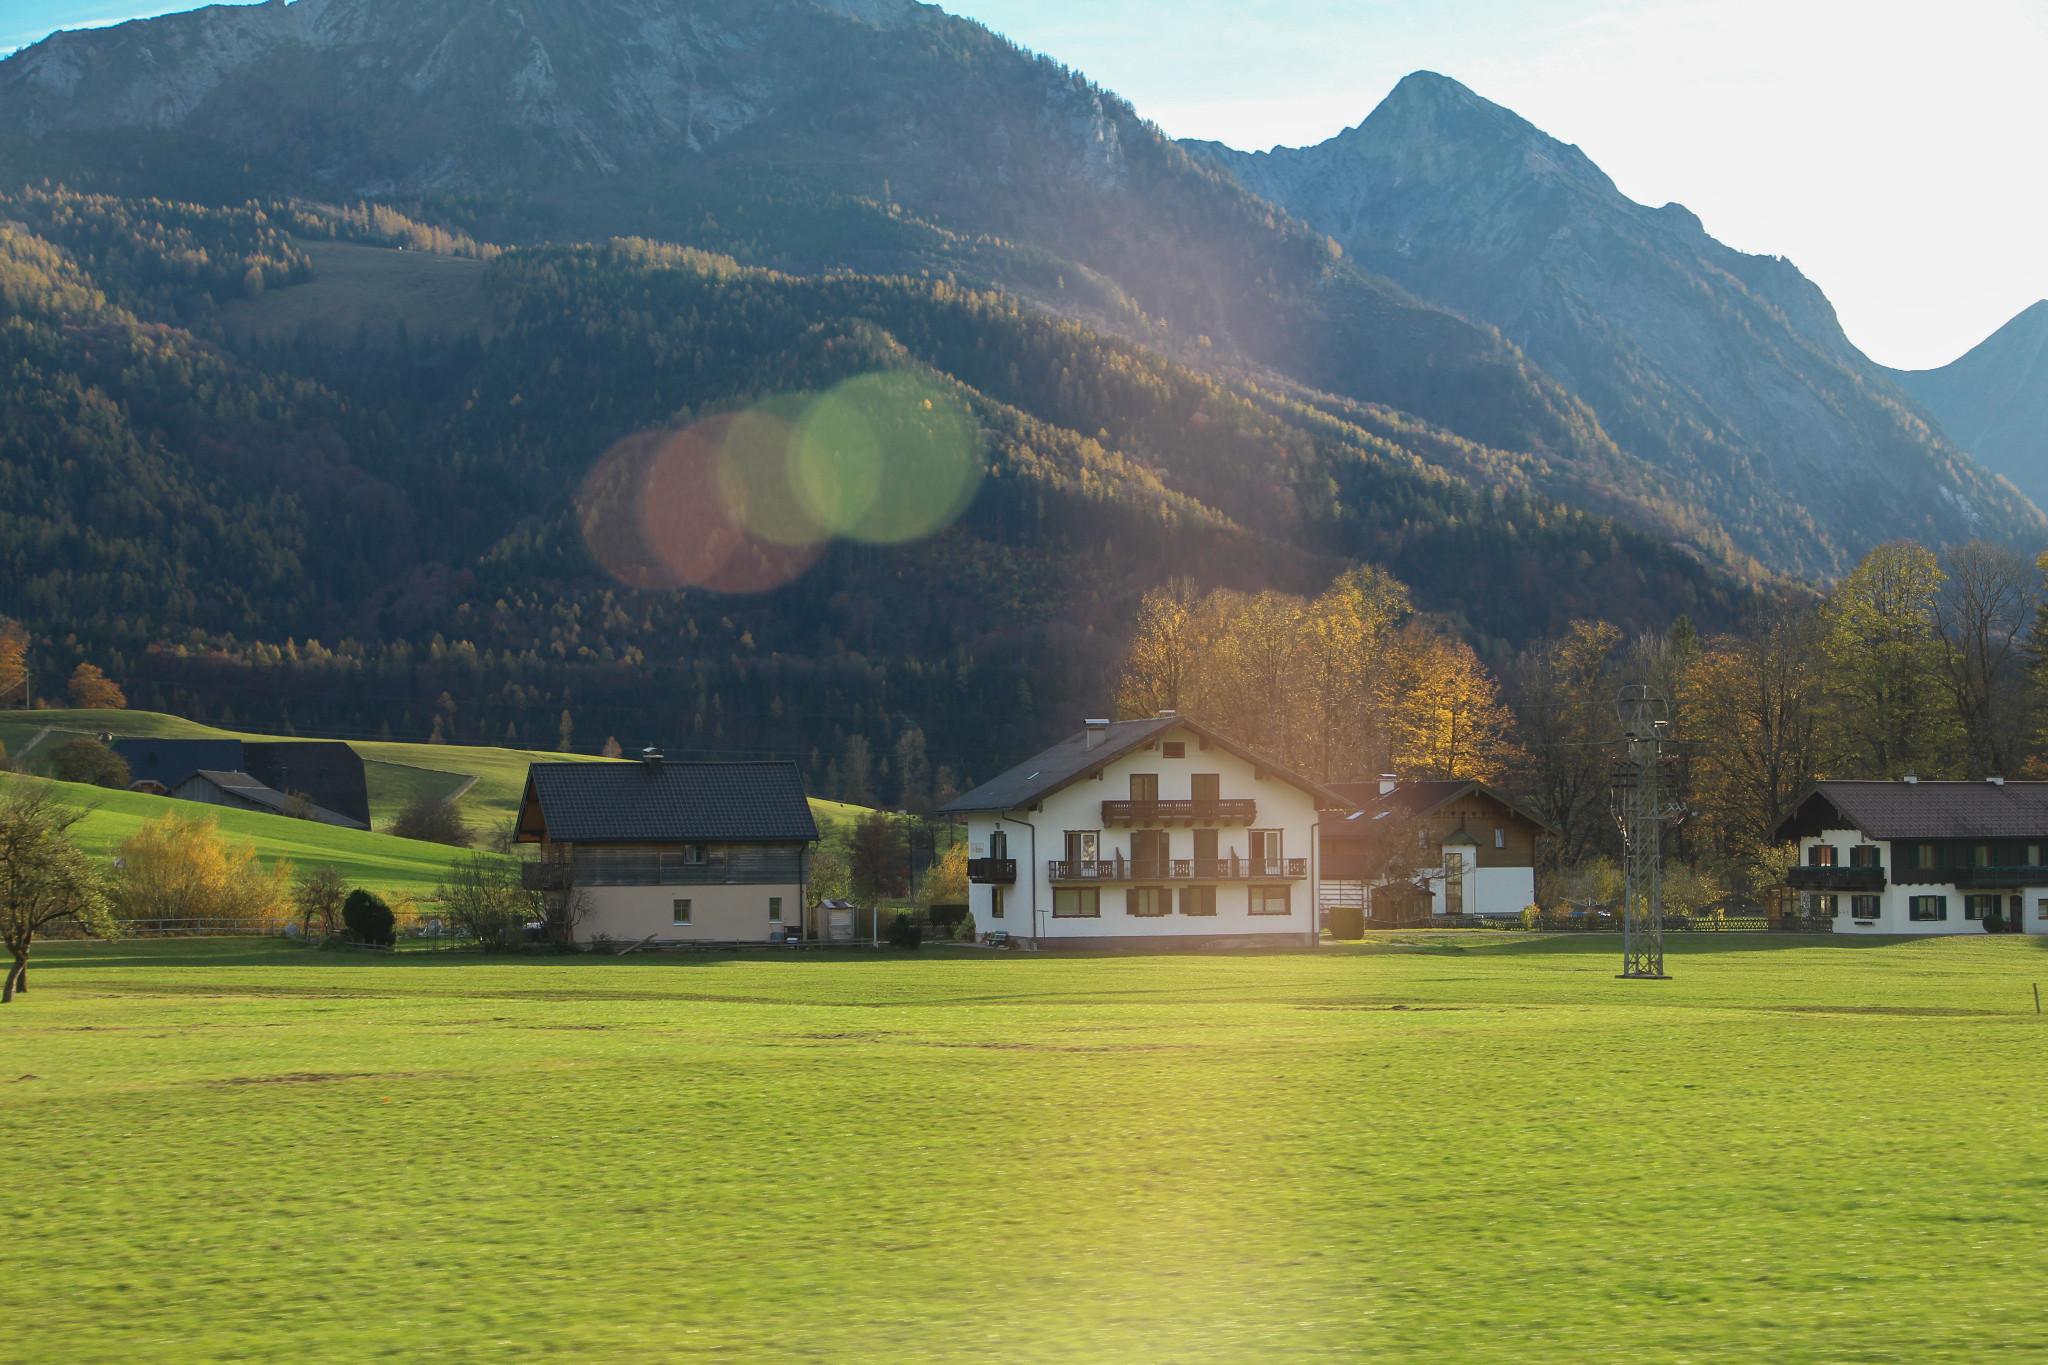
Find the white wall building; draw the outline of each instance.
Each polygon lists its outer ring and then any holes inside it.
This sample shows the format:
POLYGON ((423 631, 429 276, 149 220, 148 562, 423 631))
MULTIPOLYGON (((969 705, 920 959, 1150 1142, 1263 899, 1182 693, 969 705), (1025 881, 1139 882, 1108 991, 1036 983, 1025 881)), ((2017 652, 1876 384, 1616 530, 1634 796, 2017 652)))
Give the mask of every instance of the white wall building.
POLYGON ((1257 755, 1199 723, 1168 714, 1143 721, 1088 721, 1084 730, 951 802, 942 812, 967 816, 970 851, 970 905, 978 932, 1003 933, 1031 947, 1096 949, 1311 946, 1317 941, 1318 832, 1324 813, 1350 809, 1342 797, 1257 755))
POLYGON ((1787 883, 1800 894, 1806 913, 1832 918, 1835 932, 1873 934, 1984 933, 1987 920, 2020 927, 2029 933, 2048 933, 2048 782, 1927 782, 1909 778, 1899 781, 1833 781, 1819 783, 1776 828, 1777 839, 1798 842, 1799 864, 1788 870, 1787 883))

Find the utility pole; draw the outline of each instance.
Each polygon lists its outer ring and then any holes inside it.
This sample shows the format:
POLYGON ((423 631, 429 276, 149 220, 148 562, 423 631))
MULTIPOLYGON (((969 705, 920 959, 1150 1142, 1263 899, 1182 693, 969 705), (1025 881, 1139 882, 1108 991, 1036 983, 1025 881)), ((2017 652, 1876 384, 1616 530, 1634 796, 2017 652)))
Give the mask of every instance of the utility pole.
POLYGON ((1616 707, 1623 729, 1623 756, 1613 767, 1613 808, 1624 839, 1624 979, 1665 979, 1662 943, 1662 839, 1666 825, 1684 815, 1683 807, 1665 797, 1667 769, 1676 755, 1670 740, 1669 702, 1643 686, 1627 686, 1618 694, 1616 707))

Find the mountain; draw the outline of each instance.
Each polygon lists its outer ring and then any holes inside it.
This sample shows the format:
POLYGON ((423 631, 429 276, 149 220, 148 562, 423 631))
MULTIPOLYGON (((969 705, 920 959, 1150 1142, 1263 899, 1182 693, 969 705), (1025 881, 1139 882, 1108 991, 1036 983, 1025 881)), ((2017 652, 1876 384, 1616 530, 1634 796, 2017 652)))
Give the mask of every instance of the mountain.
POLYGON ((1401 414, 1203 374, 1151 350, 946 277, 784 273, 646 239, 500 250, 382 210, 262 202, 231 209, 39 189, 0 198, 0 607, 41 641, 43 676, 89 657, 121 679, 136 703, 230 725, 546 747, 567 723, 587 751, 609 734, 689 753, 794 754, 836 792, 855 760, 899 763, 910 736, 964 779, 1013 761, 1101 698, 1138 596, 1167 578, 1312 593, 1349 563, 1379 562, 1413 586, 1419 604, 1499 653, 1586 615, 1647 629, 1685 611, 1706 626, 1733 619, 1748 589, 1689 549, 1534 491, 1523 461, 1401 414), (953 413, 966 482, 928 508, 921 484, 899 490, 931 515, 908 529, 847 524, 835 538, 791 513, 729 433, 811 430, 843 392, 922 394, 906 411, 953 413), (706 562, 729 514, 760 494, 769 514, 746 557, 706 562), (661 516, 620 515, 638 494, 661 516), (1452 471, 1490 470, 1490 490, 1452 471))
POLYGON ((1939 368, 1916 371, 1888 370, 1892 379, 1937 419, 1944 431, 1986 467, 2006 477, 2039 506, 2048 507, 2048 299, 2031 305, 1959 359, 1939 368))
POLYGON ((1404 410, 1488 447, 1526 453, 1629 494, 1657 491, 1655 473, 1619 451, 1584 407, 1498 335, 1350 266, 1326 239, 1194 160, 1117 97, 961 18, 898 0, 301 0, 208 9, 53 37, 0 61, 0 181, 233 204, 259 196, 388 200, 487 240, 510 243, 636 235, 684 243, 783 271, 949 272, 1195 361, 1236 363, 1346 398, 1404 410))
POLYGON ((1903 535, 1937 544, 1982 535, 2036 548, 2048 541, 2048 520, 2008 483, 1980 467, 1924 421, 1890 377, 1849 343, 1823 293, 1786 260, 1737 252, 1716 241, 1681 204, 1652 208, 1630 201, 1586 155, 1447 77, 1421 71, 1406 78, 1362 123, 1317 146, 1247 154, 1211 142, 1185 145, 1253 191, 1341 242, 1349 258, 1427 299, 1493 325, 1588 405, 1623 449, 1656 465, 1680 500, 1725 529, 1738 546, 1778 569, 1813 577, 1840 573, 1874 543, 1903 535))

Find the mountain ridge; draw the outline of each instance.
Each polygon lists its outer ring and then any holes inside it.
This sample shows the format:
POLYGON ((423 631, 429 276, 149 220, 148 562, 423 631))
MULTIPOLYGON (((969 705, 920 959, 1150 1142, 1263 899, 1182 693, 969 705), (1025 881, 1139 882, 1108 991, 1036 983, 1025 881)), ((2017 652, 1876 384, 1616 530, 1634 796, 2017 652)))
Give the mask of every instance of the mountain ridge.
POLYGON ((2048 506, 2048 299, 2031 304, 1958 359, 1945 366, 1921 370, 1887 370, 1892 379, 1938 420, 1950 437, 1982 463, 2010 480, 2039 505, 2048 506))

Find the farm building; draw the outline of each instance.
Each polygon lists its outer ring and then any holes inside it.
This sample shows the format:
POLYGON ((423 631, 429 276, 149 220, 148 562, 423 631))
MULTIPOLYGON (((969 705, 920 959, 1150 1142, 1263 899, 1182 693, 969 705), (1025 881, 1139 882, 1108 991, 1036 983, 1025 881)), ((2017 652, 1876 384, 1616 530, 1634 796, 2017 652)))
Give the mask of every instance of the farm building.
POLYGON ((941 813, 966 816, 968 826, 970 905, 977 927, 1032 947, 1097 949, 1300 946, 1316 942, 1316 833, 1327 812, 1349 808, 1341 796, 1233 742, 1205 725, 1169 713, 1141 721, 1087 721, 1083 730, 946 805, 941 813))
POLYGON ((530 767, 515 828, 518 843, 540 845, 542 860, 525 868, 529 886, 553 897, 580 897, 584 910, 575 938, 666 944, 765 942, 818 935, 804 920, 810 847, 819 837, 796 764, 788 762, 671 762, 650 749, 634 764, 536 763, 530 767))
POLYGON ((1324 819, 1321 835, 1324 906, 1368 908, 1375 922, 1409 922, 1426 917, 1515 916, 1535 900, 1534 871, 1538 840, 1556 835, 1553 827, 1478 780, 1400 782, 1389 775, 1374 784, 1332 784, 1331 789, 1357 807, 1340 817, 1324 819), (1390 863, 1417 869, 1416 877, 1386 875, 1390 863))
POLYGON ((1804 901, 1807 914, 1832 918, 1836 932, 1879 934, 1983 933, 1987 923, 2020 925, 2029 933, 2048 933, 2048 782, 1981 782, 1919 781, 1910 777, 1900 781, 1829 781, 1818 783, 1777 827, 1776 839, 1799 844, 1798 863, 1787 871, 1787 883, 1804 901))
MULTIPOLYGON (((290 795, 300 795, 315 806, 344 818, 349 827, 368 829, 371 821, 366 770, 360 757, 347 743, 336 741, 245 741, 230 739, 168 739, 146 738, 115 738, 110 745, 127 764, 138 789, 155 790, 151 783, 176 796, 201 771, 252 778, 254 787, 270 791, 280 802, 290 795)), ((208 799, 204 783, 190 788, 196 799, 208 799)), ((242 804, 234 800, 215 804, 242 804)))
POLYGON ((200 769, 167 792, 172 798, 274 814, 284 814, 345 828, 367 830, 369 826, 337 812, 276 790, 247 773, 200 769))

